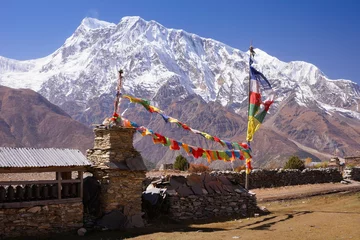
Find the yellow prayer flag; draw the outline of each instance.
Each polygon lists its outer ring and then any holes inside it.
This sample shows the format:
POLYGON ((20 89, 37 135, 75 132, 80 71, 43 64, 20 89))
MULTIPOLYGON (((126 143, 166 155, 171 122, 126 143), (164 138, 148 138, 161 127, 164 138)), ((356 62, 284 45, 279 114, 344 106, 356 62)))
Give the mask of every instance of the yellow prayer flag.
POLYGON ((254 134, 259 128, 261 124, 255 117, 251 116, 249 116, 248 119, 248 123, 247 136, 246 140, 248 141, 252 141, 253 139, 254 134))

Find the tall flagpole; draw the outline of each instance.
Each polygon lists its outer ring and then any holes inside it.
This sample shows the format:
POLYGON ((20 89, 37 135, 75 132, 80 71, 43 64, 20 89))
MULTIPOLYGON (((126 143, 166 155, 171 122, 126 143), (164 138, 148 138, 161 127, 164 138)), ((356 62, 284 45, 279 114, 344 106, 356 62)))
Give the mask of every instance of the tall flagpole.
MULTIPOLYGON (((249 118, 250 102, 250 88, 251 80, 250 67, 250 63, 251 57, 254 51, 253 49, 252 42, 253 41, 251 41, 249 49, 249 76, 248 93, 248 120, 249 118)), ((249 187, 249 177, 248 170, 249 172, 248 165, 247 163, 245 164, 246 168, 246 172, 245 185, 245 189, 248 189, 249 187)), ((248 146, 250 146, 250 142, 248 140, 248 146)))

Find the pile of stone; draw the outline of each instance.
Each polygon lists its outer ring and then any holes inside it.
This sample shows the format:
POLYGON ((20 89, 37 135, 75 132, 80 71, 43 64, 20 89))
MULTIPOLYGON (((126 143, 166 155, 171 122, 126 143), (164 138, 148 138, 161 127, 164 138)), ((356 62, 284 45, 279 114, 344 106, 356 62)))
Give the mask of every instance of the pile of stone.
POLYGON ((170 218, 178 221, 185 220, 207 219, 216 216, 221 216, 240 215, 244 217, 249 217, 260 211, 257 206, 255 195, 249 192, 240 185, 230 181, 226 176, 216 176, 205 173, 200 174, 202 175, 193 174, 186 177, 182 176, 171 176, 168 182, 164 183, 164 182, 158 184, 159 187, 168 189, 166 191, 167 195, 166 200, 168 207, 168 212, 167 213, 170 218))

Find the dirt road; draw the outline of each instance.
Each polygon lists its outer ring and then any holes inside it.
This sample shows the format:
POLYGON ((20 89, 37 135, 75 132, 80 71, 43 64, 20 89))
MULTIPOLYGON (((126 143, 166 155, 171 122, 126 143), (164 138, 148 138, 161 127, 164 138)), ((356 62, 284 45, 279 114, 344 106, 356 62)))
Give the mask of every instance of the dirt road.
POLYGON ((296 199, 300 198, 333 193, 342 192, 353 192, 360 191, 360 182, 354 181, 350 181, 350 184, 334 183, 312 184, 305 185, 289 186, 273 188, 254 189, 250 191, 256 193, 257 199, 259 203, 262 202, 278 200, 283 200, 296 199))

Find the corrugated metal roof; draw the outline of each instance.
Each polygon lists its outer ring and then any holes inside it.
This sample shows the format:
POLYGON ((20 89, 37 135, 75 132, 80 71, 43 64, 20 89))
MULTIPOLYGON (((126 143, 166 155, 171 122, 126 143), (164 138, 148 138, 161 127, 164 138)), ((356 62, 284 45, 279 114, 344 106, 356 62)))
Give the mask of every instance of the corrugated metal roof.
POLYGON ((79 150, 73 149, 42 148, 39 149, 35 148, 16 148, 0 147, 0 168, 7 167, 56 167, 79 166, 87 166, 92 165, 83 154, 79 150))

